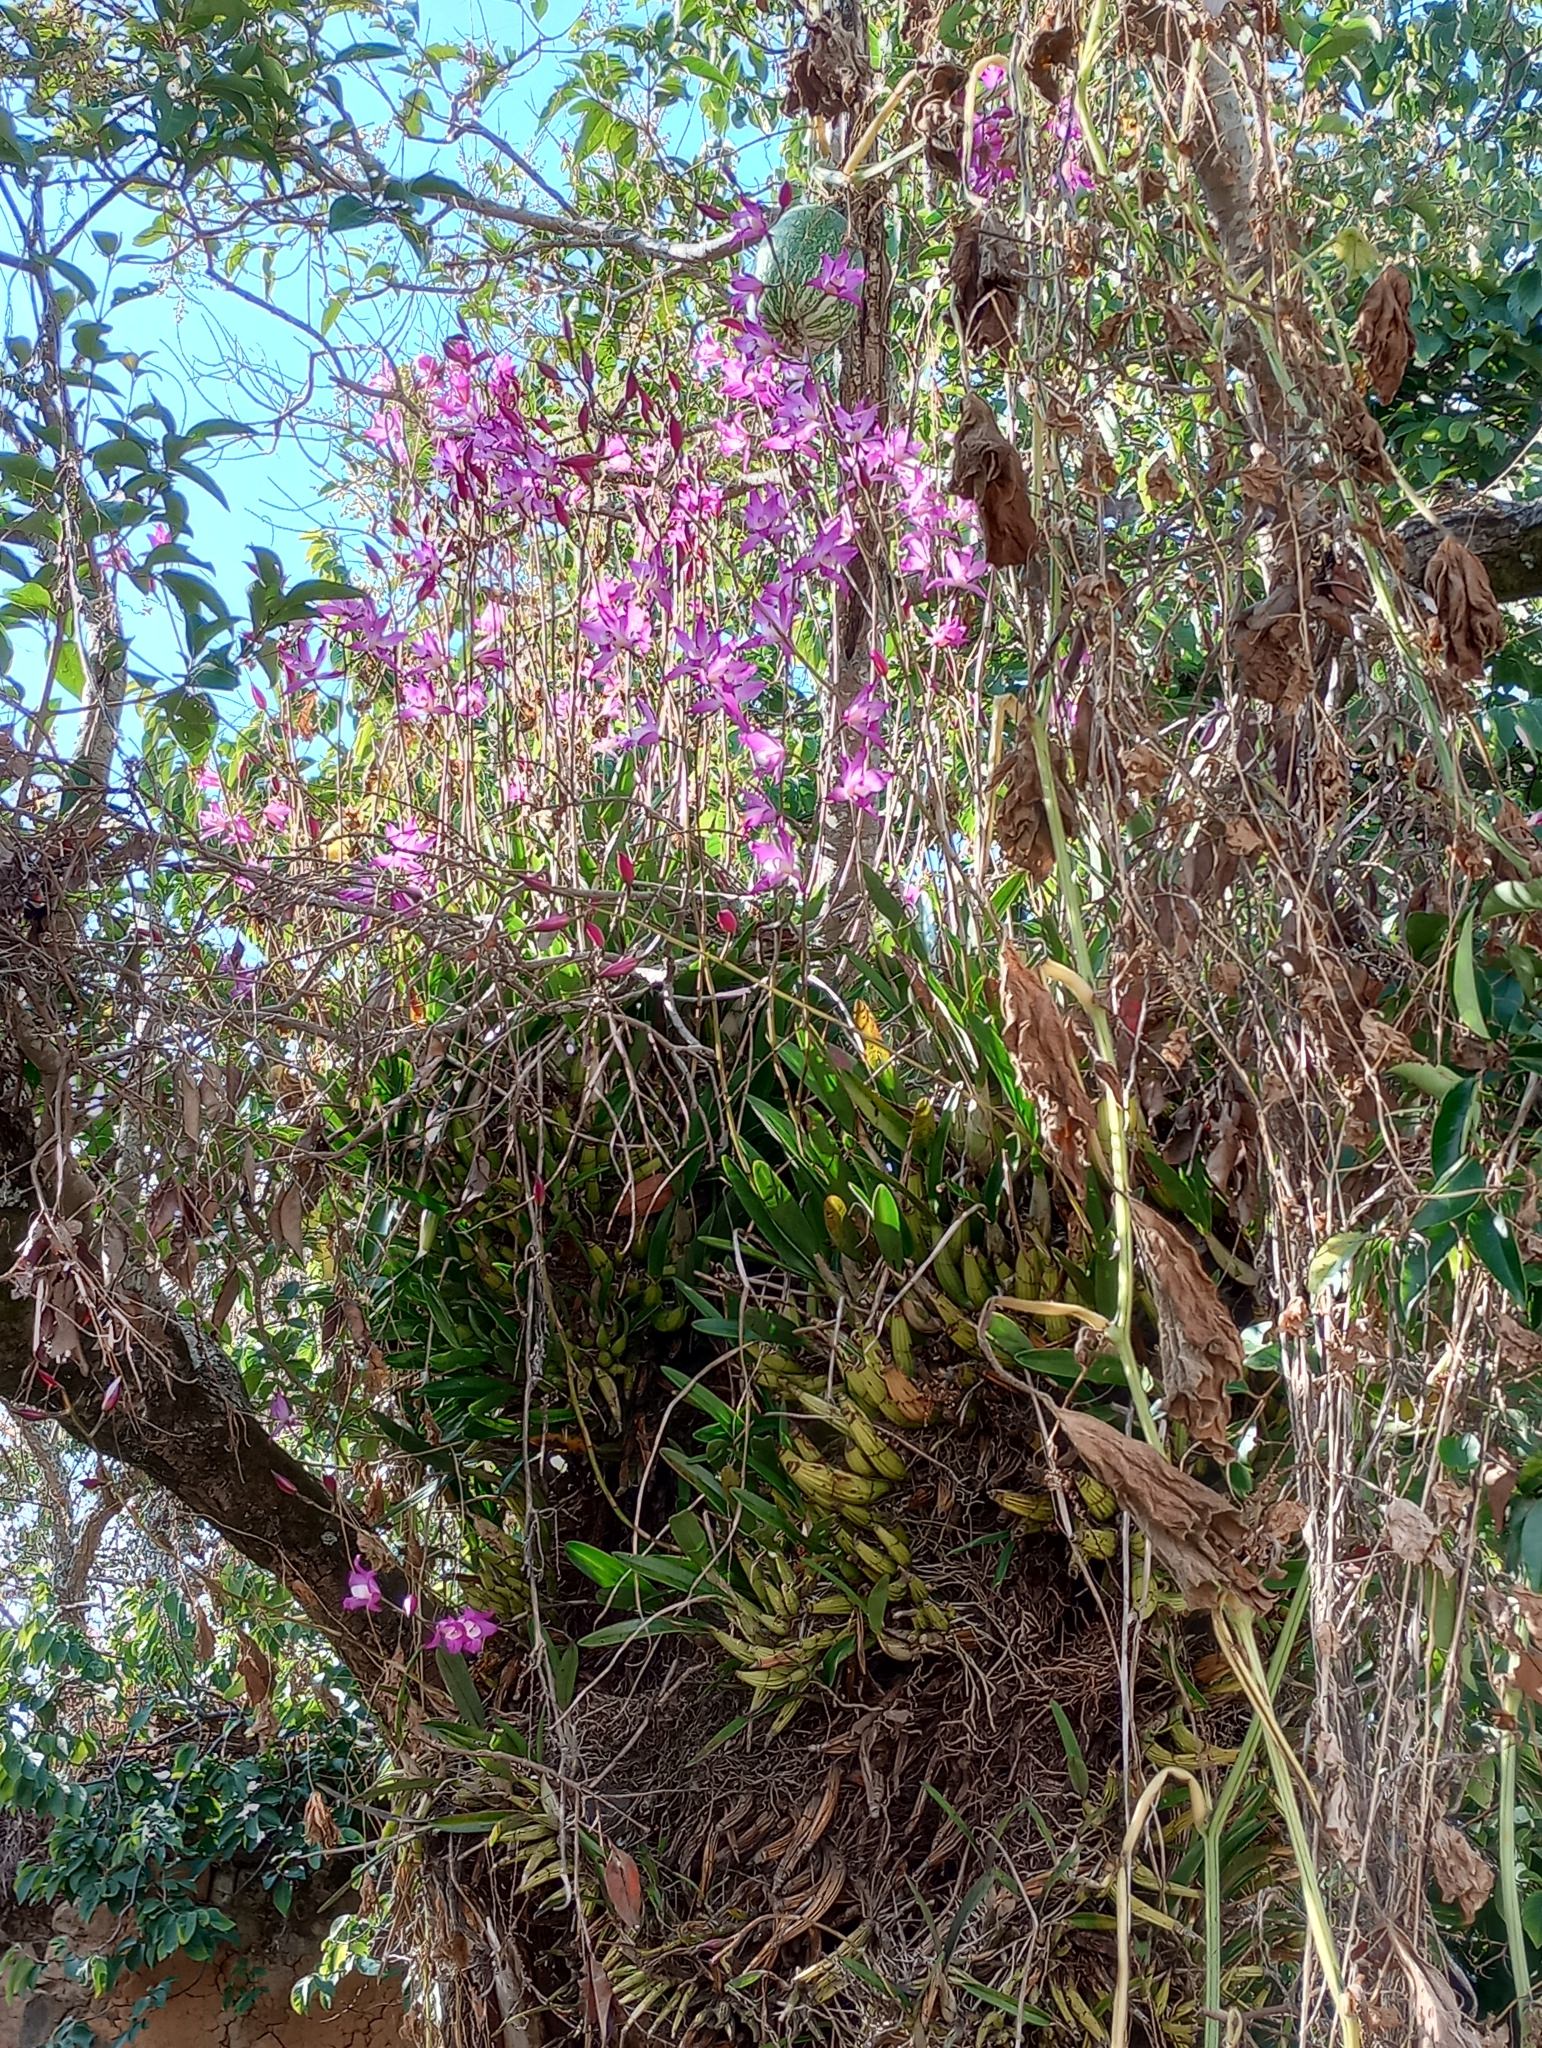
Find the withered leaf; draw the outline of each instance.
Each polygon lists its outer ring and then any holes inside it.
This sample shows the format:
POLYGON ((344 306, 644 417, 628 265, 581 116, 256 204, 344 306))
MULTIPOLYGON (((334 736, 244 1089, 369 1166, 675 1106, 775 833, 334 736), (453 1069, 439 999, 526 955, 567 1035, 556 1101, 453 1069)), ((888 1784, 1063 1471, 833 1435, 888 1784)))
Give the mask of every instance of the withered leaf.
POLYGON ((236 1676, 260 1726, 271 1719, 270 1700, 274 1676, 272 1662, 248 1634, 240 1630, 238 1637, 240 1648, 236 1664, 236 1676))
POLYGON ((223 1330, 244 1288, 244 1276, 239 1267, 231 1265, 225 1274, 211 1311, 211 1324, 216 1333, 223 1330))
POLYGON ((675 1168, 666 1168, 630 1183, 618 1198, 611 1220, 634 1229, 654 1216, 667 1205, 674 1192, 675 1168))
POLYGON ((176 1182, 163 1182, 158 1186, 149 1203, 146 1218, 146 1229, 151 1239, 159 1240, 181 1216, 183 1203, 183 1191, 176 1182))
POLYGON ((1232 646, 1240 681, 1247 694, 1265 703, 1292 709, 1304 701, 1312 686, 1312 668, 1297 584, 1293 580, 1282 583, 1233 627, 1232 646))
POLYGON ((1075 28, 1069 25, 1040 27, 1030 38, 1026 54, 1026 69, 1029 82, 1052 105, 1058 106, 1069 87, 1065 72, 1076 60, 1079 40, 1075 28))
POLYGON ((1367 365, 1371 387, 1384 405, 1395 397, 1417 346, 1410 318, 1411 288, 1406 274, 1395 266, 1387 266, 1371 286, 1362 301, 1354 332, 1354 346, 1367 365))
POLYGON ((177 1085, 181 1120, 184 1134, 189 1141, 196 1143, 201 1129, 202 1097, 198 1082, 184 1066, 177 1069, 177 1085))
POLYGON ((1088 1414, 1055 1407, 1055 1417, 1075 1451, 1139 1524, 1191 1607, 1211 1611, 1230 1595, 1263 1612, 1271 1599, 1245 1560, 1246 1524, 1230 1501, 1185 1473, 1145 1443, 1127 1437, 1088 1414))
POLYGON ((1202 1447, 1220 1458, 1228 1456, 1229 1382, 1244 1371, 1240 1334, 1194 1249, 1174 1223, 1143 1204, 1130 1203, 1136 1238, 1158 1313, 1160 1356, 1167 1412, 1202 1447))
POLYGON ((1384 1532, 1390 1549, 1401 1561, 1414 1566, 1431 1565, 1449 1577, 1453 1569, 1452 1562, 1443 1549, 1435 1523, 1419 1504, 1409 1499, 1398 1497, 1389 1502, 1384 1520, 1384 1532))
POLYGON ((1052 1160, 1078 1194, 1085 1193, 1087 1152, 1095 1124, 1095 1110, 1084 1085, 1074 1041, 1053 995, 1039 976, 1007 942, 1003 945, 1001 974, 1003 1038, 1019 1079, 1035 1103, 1052 1160))
POLYGON ((308 1843, 325 1849, 335 1849, 341 1844, 341 1835, 324 1794, 318 1789, 313 1789, 306 1802, 303 1815, 303 1832, 308 1843))
POLYGON ((1368 480, 1391 482, 1396 479, 1387 452, 1384 432, 1363 403, 1357 399, 1342 411, 1338 424, 1340 444, 1358 474, 1368 480))
POLYGON ((628 1931, 635 1931, 643 1918, 643 1890, 641 1876, 634 1858, 623 1848, 614 1845, 609 1852, 603 1870, 603 1884, 607 1899, 617 1917, 628 1931))
POLYGON ((608 1975, 597 1956, 589 1953, 584 1960, 582 1991, 585 2016, 603 2047, 618 2029, 615 1993, 608 1975))
POLYGON ((1038 531, 1031 512, 1022 460, 1015 448, 1002 435, 990 406, 977 393, 965 395, 963 416, 954 438, 953 465, 948 487, 951 494, 975 501, 979 509, 987 562, 996 567, 1024 566, 1037 543, 1038 531))
POLYGON ((1288 488, 1283 464, 1278 456, 1262 444, 1254 443, 1251 458, 1237 479, 1243 501, 1262 510, 1279 511, 1284 509, 1288 499, 1288 488))
POLYGON ((1408 2020, 1412 2024, 1394 2022, 1397 2035, 1412 2048, 1484 2048, 1484 2037, 1463 2012, 1445 1972, 1436 1972, 1414 1950, 1394 1926, 1387 1926, 1387 1941, 1401 1965, 1408 1989, 1408 2020))
POLYGON ((1425 570, 1424 587, 1434 600, 1447 660, 1460 680, 1474 680, 1482 676, 1486 660, 1504 645, 1504 624, 1483 562, 1449 535, 1435 550, 1425 570))
POLYGON ((1008 352, 1014 339, 1026 275, 1019 240, 997 222, 971 213, 958 222, 949 261, 949 276, 953 289, 955 310, 968 346, 1008 352))
POLYGON ((1431 1839, 1431 1858, 1433 1873, 1443 1899, 1459 1908, 1468 1927, 1492 1893, 1495 1877, 1492 1868, 1474 1849, 1464 1834, 1449 1821, 1443 1820, 1436 1823, 1431 1839))
POLYGON ((863 98, 866 83, 864 59, 849 32, 832 19, 818 19, 809 23, 808 40, 790 59, 783 111, 788 114, 802 113, 832 119, 857 106, 863 98))
POLYGON ((275 1244, 287 1247, 297 1255, 304 1253, 303 1223, 304 1215, 304 1203, 299 1187, 291 1182, 274 1203, 269 1218, 269 1232, 275 1244))
POLYGON ((939 175, 953 182, 962 180, 962 91, 968 79, 968 69, 950 61, 933 65, 911 117, 911 128, 923 140, 926 165, 939 175))
POLYGON ((1535 1650, 1527 1648, 1519 1651, 1511 1677, 1514 1684, 1533 1703, 1542 1704, 1542 1656, 1535 1650))
MULTIPOLYGON (((1030 738, 1026 734, 1003 758, 990 786, 996 798, 995 837, 1006 859, 1026 872, 1033 881, 1042 881, 1054 867, 1054 846, 1036 754, 1030 738)), ((1072 834, 1076 813, 1058 753, 1052 751, 1056 800, 1064 832, 1072 834)))

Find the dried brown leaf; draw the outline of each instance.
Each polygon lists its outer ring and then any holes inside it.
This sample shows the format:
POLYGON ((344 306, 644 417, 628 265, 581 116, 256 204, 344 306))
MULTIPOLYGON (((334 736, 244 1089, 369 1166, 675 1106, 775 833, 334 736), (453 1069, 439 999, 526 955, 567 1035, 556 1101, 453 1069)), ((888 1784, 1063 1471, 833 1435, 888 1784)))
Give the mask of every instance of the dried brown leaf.
POLYGON ((612 1215, 612 1223, 623 1223, 633 1229, 650 1219, 666 1206, 674 1191, 675 1169, 669 1167, 630 1183, 620 1194, 612 1215))
POLYGON ((1160 1355, 1166 1405, 1170 1417, 1187 1429, 1196 1444, 1218 1456, 1228 1456, 1229 1382, 1244 1370, 1240 1334, 1196 1253, 1176 1224, 1143 1204, 1130 1203, 1135 1233, 1158 1312, 1160 1355))
POLYGON ((1486 569, 1479 559, 1449 535, 1435 550, 1425 570, 1424 587, 1434 601, 1447 660, 1458 679, 1474 680, 1482 676, 1486 660, 1502 647, 1506 633, 1486 569))
POLYGON ((866 90, 866 63, 850 32, 833 20, 822 17, 809 23, 808 41, 790 58, 783 109, 786 114, 804 113, 832 119, 860 105, 866 90))
POLYGON ((630 1933, 640 1925, 643 1917, 643 1889, 641 1877, 636 1861, 625 1849, 614 1845, 608 1853, 602 1875, 606 1897, 620 1922, 630 1933))
POLYGON ((1385 435, 1380 425, 1370 414, 1363 402, 1355 400, 1343 410, 1339 422, 1339 442, 1358 474, 1368 480, 1394 482, 1395 475, 1387 453, 1385 435))
POLYGON ((979 511, 987 561, 995 567, 1025 566, 1038 541, 1038 530, 1029 505, 1024 467, 1018 452, 1002 435, 990 406, 977 393, 965 394, 963 416, 954 438, 953 465, 948 487, 951 494, 975 501, 979 511))
POLYGON ((1244 501, 1258 508, 1277 511, 1284 509, 1287 499, 1287 487, 1284 468, 1279 456, 1261 444, 1254 444, 1250 461, 1238 478, 1239 488, 1244 501))
POLYGON ((274 1671, 271 1661, 255 1642, 243 1631, 238 1631, 240 1649, 236 1664, 236 1675, 253 1713, 254 1723, 259 1733, 265 1735, 275 1732, 276 1724, 271 1702, 274 1671))
POLYGON ((962 92, 968 77, 967 68, 948 61, 932 66, 911 117, 911 128, 924 142, 925 161, 930 169, 952 182, 962 181, 962 92))
POLYGON ((958 223, 949 260, 949 278, 953 288, 955 311, 970 348, 989 348, 1005 355, 1015 337, 1026 273, 1019 238, 991 217, 969 213, 958 223))
POLYGON ((1411 2048, 1482 2048, 1482 2036, 1461 2010, 1449 1980, 1419 1957, 1395 1927, 1387 1928, 1388 1941, 1401 1966, 1408 1987, 1410 2027, 1400 2025, 1396 2030, 1411 2048))
POLYGON ((294 1183, 290 1183, 274 1203, 269 1218, 269 1233, 274 1243, 288 1248, 298 1256, 304 1253, 303 1221, 304 1217, 304 1203, 300 1188, 294 1183))
POLYGON ((1052 1160, 1078 1194, 1085 1193, 1087 1153, 1095 1125, 1095 1109, 1083 1083, 1075 1044, 1051 991, 1008 943, 1003 945, 1001 975, 1003 1038, 1019 1079, 1035 1103, 1052 1160))
POLYGON ((1502 1534, 1505 1527, 1509 1504, 1518 1482, 1518 1468, 1512 1460, 1502 1454, 1494 1454, 1480 1472, 1480 1483, 1496 1532, 1502 1534))
MULTIPOLYGON (((994 835, 1006 859, 1026 872, 1033 881, 1041 881, 1051 872, 1055 860, 1053 836, 1048 819, 1036 753, 1027 734, 1004 756, 991 785, 996 801, 994 835)), ((1075 824, 1075 807, 1058 758, 1052 755, 1056 798, 1063 829, 1070 836, 1075 824)))
POLYGON ((1302 703, 1312 688, 1313 672, 1297 584, 1290 580, 1274 590, 1233 627, 1232 644, 1240 681, 1248 694, 1265 703, 1291 709, 1302 703))
POLYGON ((1389 1547, 1395 1556, 1409 1565, 1419 1567, 1431 1565, 1448 1577, 1454 1568, 1441 1543, 1438 1529, 1423 1507, 1409 1499, 1398 1497, 1389 1502, 1384 1520, 1384 1533, 1389 1547))
POLYGON ((1407 275, 1395 266, 1388 266, 1370 287, 1362 301, 1354 332, 1354 346, 1367 365, 1371 387, 1384 405, 1396 396, 1416 348, 1416 337, 1410 320, 1411 288, 1407 275))
POLYGON ((147 1233, 152 1240, 161 1239, 182 1214, 183 1195, 181 1187, 176 1182, 163 1182, 158 1186, 149 1203, 146 1218, 147 1233))
POLYGON ((1533 1703, 1542 1704, 1542 1655, 1530 1648, 1519 1651, 1511 1676, 1513 1684, 1533 1703))
POLYGON ((216 1333, 223 1330, 243 1290, 245 1282, 243 1274, 239 1267, 232 1265, 225 1274, 211 1311, 211 1324, 216 1333))
POLYGON ((1055 1407, 1056 1419, 1075 1451, 1139 1524, 1191 1607, 1211 1611, 1229 1595, 1263 1612, 1271 1600, 1245 1558, 1247 1527, 1232 1502, 1180 1470, 1146 1443, 1129 1438, 1088 1414, 1055 1407))
POLYGON ((1029 83, 1052 105, 1058 106, 1065 97, 1069 83, 1066 73, 1077 57, 1079 40, 1075 27, 1068 25, 1039 27, 1031 37, 1026 51, 1026 70, 1029 83))
POLYGON ((584 1958, 582 1989, 585 2017, 603 2048, 622 2022, 618 2020, 615 1993, 608 1975, 598 1957, 591 1953, 584 1958))
POLYGON ((1173 769, 1172 759, 1161 747, 1152 742, 1140 741, 1127 748, 1119 757, 1120 770, 1126 789, 1134 796, 1152 795, 1165 788, 1173 769))
POLYGON ((341 1844, 341 1835, 324 1794, 318 1789, 313 1789, 306 1802, 303 1815, 303 1829, 307 1842, 324 1849, 335 1849, 341 1844))
POLYGON ((178 1067, 177 1072, 177 1085, 180 1114, 185 1137, 195 1144, 200 1134, 202 1105, 201 1094, 198 1082, 185 1067, 178 1067))
POLYGON ((1495 1880, 1493 1869, 1474 1849, 1464 1834, 1447 1820, 1436 1823, 1431 1839, 1431 1861, 1435 1880, 1445 1901, 1458 1907, 1466 1925, 1471 1925, 1476 1915, 1491 1895, 1495 1880))

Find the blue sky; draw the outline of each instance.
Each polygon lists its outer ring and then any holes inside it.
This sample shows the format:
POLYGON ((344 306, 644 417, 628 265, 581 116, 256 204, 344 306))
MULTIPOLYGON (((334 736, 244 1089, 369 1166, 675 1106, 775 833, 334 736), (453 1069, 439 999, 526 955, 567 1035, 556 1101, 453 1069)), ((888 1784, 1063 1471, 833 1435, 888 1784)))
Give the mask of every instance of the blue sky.
MULTIPOLYGON (((339 441, 327 424, 336 411, 331 366, 284 314, 317 324, 326 301, 307 250, 297 247, 276 272, 270 312, 193 277, 118 308, 111 316, 109 344, 142 357, 146 372, 136 397, 158 396, 182 426, 213 416, 271 422, 295 407, 291 417, 246 441, 223 441, 203 462, 228 499, 228 510, 193 484, 187 490, 192 527, 186 541, 232 609, 242 609, 253 545, 275 549, 292 579, 306 572, 304 537, 318 527, 341 524, 342 514, 323 497, 324 485, 339 472, 339 441)), ((564 182, 558 138, 540 129, 539 111, 561 77, 572 25, 583 20, 583 0, 552 0, 539 32, 557 40, 498 102, 498 126, 560 188, 564 182)), ((330 337, 345 347, 349 372, 361 379, 385 357, 436 344, 455 323, 450 301, 405 297, 383 317, 357 321, 346 313, 330 337)), ((462 43, 470 36, 498 48, 535 38, 525 6, 486 7, 477 0, 423 0, 421 42, 462 43)), ((185 664, 171 609, 165 599, 145 600, 126 582, 119 589, 135 665, 178 681, 185 664)), ((125 240, 111 282, 133 286, 154 272, 131 240, 147 220, 142 210, 126 206, 104 212, 92 225, 119 231, 125 240)), ((457 152, 406 143, 406 174, 431 168, 455 174, 457 152)), ((406 88, 398 70, 383 61, 378 75, 379 103, 358 108, 364 121, 394 105, 406 88)), ((16 649, 24 699, 35 701, 35 678, 26 673, 42 661, 41 643, 30 637, 16 649)), ((340 239, 359 248, 363 269, 379 232, 340 239)))

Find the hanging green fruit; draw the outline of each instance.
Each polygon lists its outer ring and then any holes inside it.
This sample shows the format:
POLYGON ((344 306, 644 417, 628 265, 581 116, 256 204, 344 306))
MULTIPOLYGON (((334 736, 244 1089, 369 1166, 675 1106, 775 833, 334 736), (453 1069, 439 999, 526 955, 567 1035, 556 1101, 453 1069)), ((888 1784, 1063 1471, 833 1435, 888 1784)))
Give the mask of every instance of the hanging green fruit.
POLYGON ((777 219, 761 252, 756 271, 763 285, 759 309, 760 320, 782 347, 795 354, 817 354, 833 346, 852 323, 856 307, 830 290, 817 288, 814 282, 826 257, 835 258, 848 251, 846 218, 838 208, 805 203, 788 209, 777 219))

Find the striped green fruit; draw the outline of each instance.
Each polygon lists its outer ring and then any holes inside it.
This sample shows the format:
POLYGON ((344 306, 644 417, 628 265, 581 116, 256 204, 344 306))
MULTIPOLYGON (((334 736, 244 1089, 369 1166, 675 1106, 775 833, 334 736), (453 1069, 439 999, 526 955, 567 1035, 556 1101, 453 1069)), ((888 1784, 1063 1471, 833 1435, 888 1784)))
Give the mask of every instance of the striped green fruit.
POLYGON ((838 257, 847 247, 847 224, 844 214, 835 207, 805 204, 788 208, 775 223, 758 259, 757 273, 763 285, 759 308, 759 320, 783 347, 796 354, 813 355, 833 346, 854 320, 855 306, 828 291, 816 289, 813 282, 825 257, 838 257))

